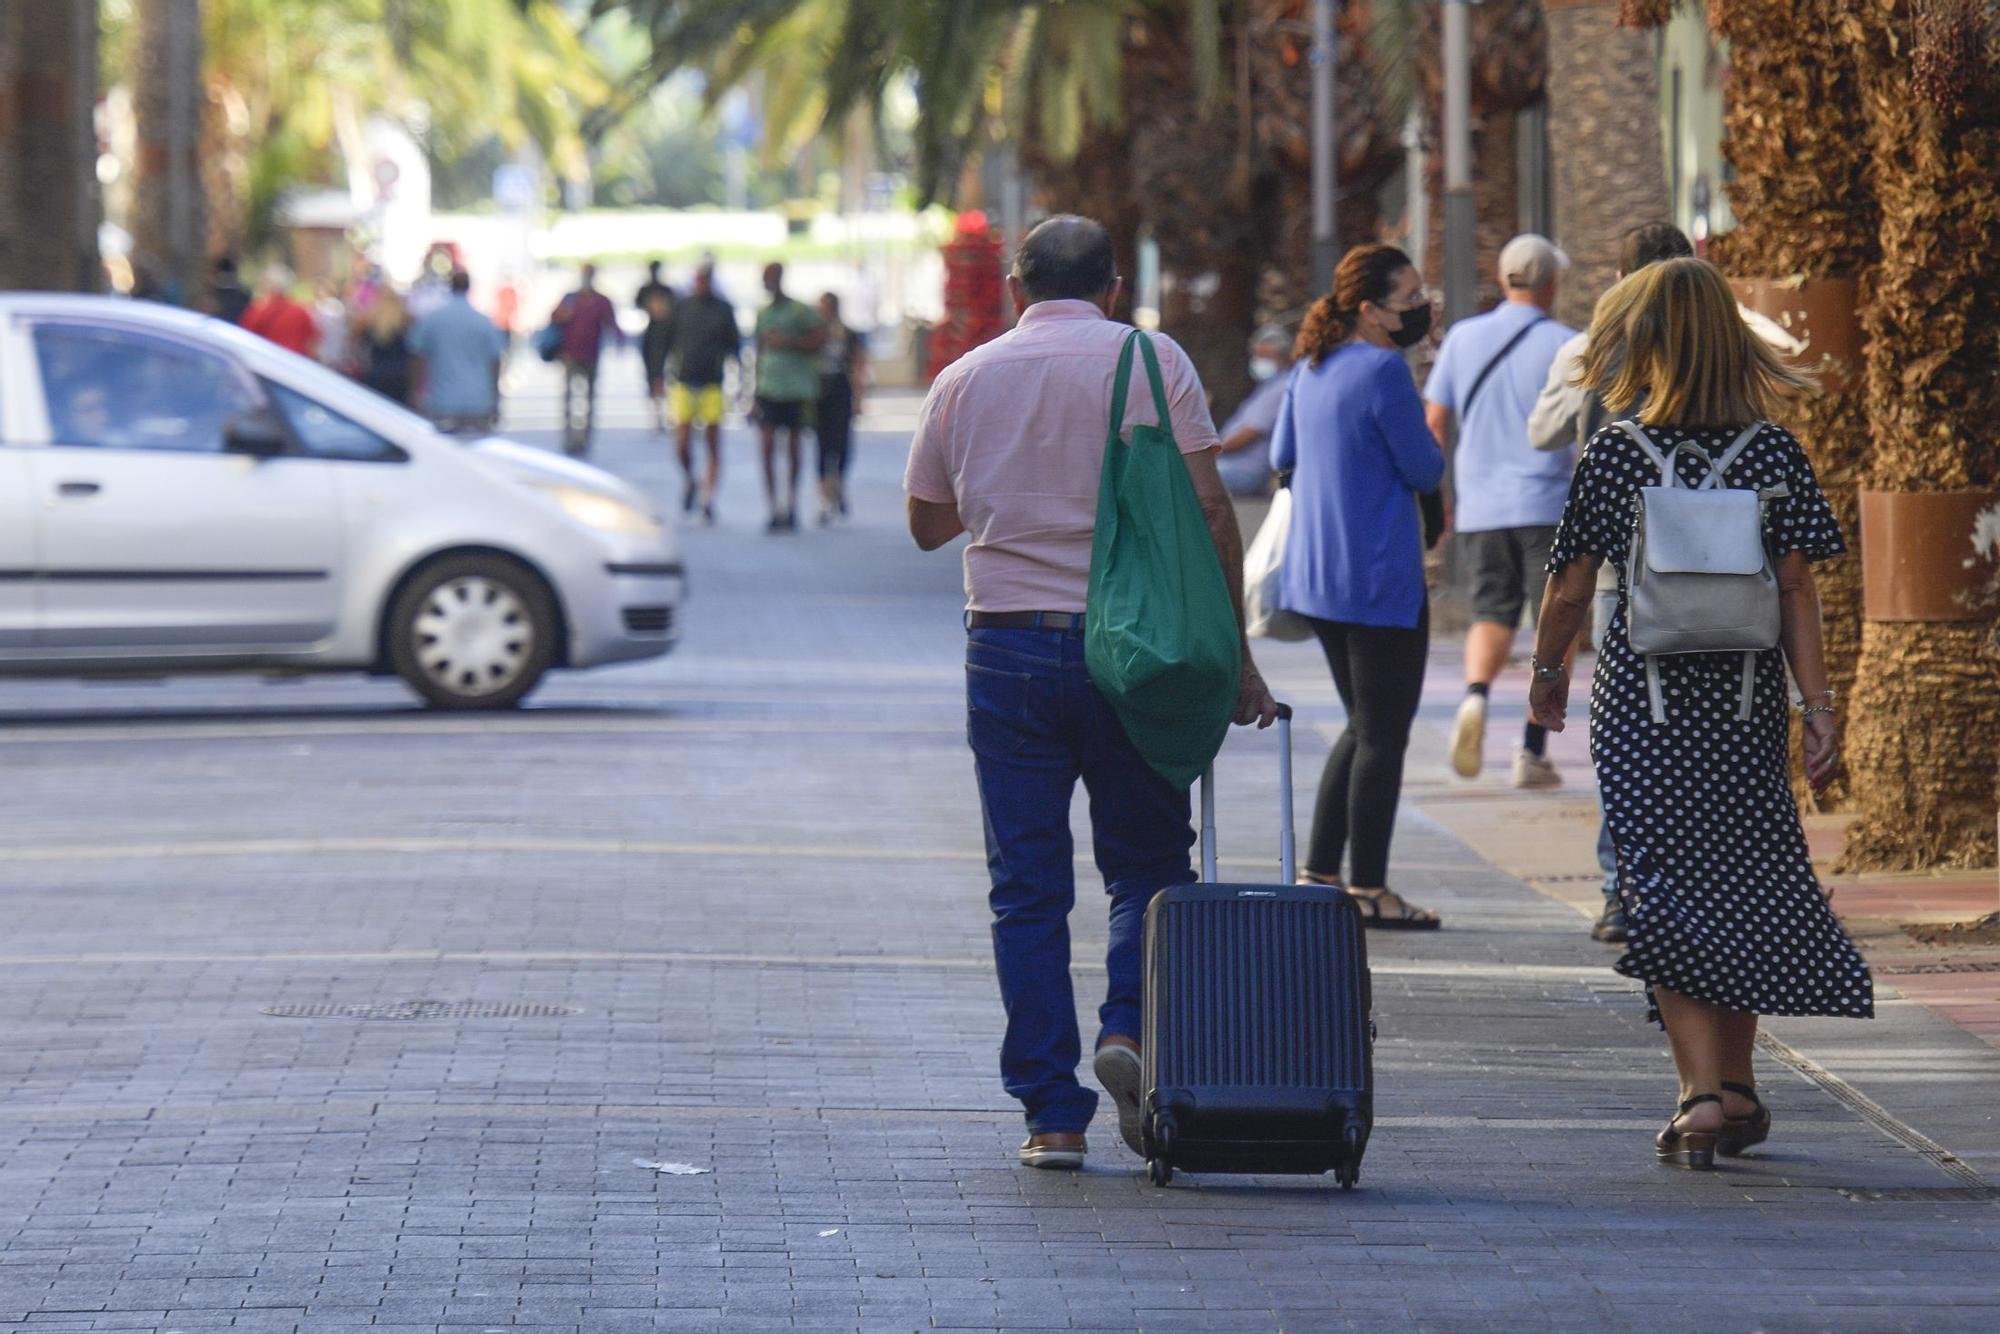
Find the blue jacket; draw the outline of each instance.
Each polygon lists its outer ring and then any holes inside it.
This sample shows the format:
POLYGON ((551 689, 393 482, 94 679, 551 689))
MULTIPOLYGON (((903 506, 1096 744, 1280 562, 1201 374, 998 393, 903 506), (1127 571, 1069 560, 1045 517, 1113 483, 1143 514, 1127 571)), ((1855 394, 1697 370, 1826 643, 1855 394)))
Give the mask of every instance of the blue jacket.
POLYGON ((1293 518, 1283 569, 1281 606, 1317 619, 1376 626, 1414 628, 1426 600, 1421 526, 1416 495, 1436 489, 1444 474, 1444 458, 1425 421, 1424 409, 1408 367, 1400 354, 1368 344, 1352 342, 1333 351, 1315 368, 1302 363, 1294 370, 1273 436, 1273 467, 1292 470, 1293 518))

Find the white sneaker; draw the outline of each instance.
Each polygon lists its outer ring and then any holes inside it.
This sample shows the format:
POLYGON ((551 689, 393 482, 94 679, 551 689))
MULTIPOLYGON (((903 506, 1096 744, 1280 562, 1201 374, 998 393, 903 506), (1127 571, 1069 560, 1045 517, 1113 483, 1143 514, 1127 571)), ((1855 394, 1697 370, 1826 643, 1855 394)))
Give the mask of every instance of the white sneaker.
POLYGON ((1528 790, 1559 788, 1562 781, 1559 773, 1551 761, 1544 755, 1536 755, 1524 749, 1515 754, 1512 782, 1514 788, 1528 790))
POLYGON ((1478 777, 1483 767, 1483 747, 1489 701, 1482 695, 1468 694, 1459 707, 1451 735, 1451 767, 1461 777, 1469 779, 1478 777))

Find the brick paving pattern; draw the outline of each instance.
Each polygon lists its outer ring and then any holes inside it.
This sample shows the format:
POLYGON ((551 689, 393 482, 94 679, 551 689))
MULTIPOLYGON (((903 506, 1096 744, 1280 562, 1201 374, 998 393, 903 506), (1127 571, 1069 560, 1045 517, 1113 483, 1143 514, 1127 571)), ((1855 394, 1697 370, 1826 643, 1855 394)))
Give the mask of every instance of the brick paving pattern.
MULTIPOLYGON (((1395 882, 1450 921, 1435 937, 1375 937, 1380 1122, 1357 1193, 1321 1180, 1184 1176, 1156 1191, 1100 1120, 1089 1172, 1069 1177, 1014 1167, 1020 1124, 993 1071, 1001 1017, 989 963, 976 807, 962 734, 955 560, 917 557, 900 534, 896 436, 865 438, 852 528, 764 538, 745 435, 735 431, 723 528, 687 535, 694 585, 683 652, 665 663, 553 681, 521 716, 486 720, 423 715, 393 683, 192 681, 152 687, 17 682, 0 689, 0 740, 13 798, 0 856, 0 1329, 206 1331, 1318 1330, 1972 1330, 2000 1325, 2000 1213, 1971 1186, 2000 1150, 1986 1107, 2000 1056, 1917 1006, 1889 1004, 1879 1025, 1781 1025, 1784 1040, 1959 1156, 1957 1172, 1885 1133, 1831 1088, 1771 1062, 1764 1075, 1779 1121, 1768 1151, 1706 1177, 1655 1168, 1649 1144, 1672 1094, 1661 1040, 1572 909, 1495 868, 1436 815, 1478 794, 1441 783, 1450 668, 1426 704, 1395 882), (422 1000, 574 1006, 567 1018, 402 1020, 269 1017, 267 1007, 422 1000), (663 1175, 634 1161, 684 1161, 705 1174, 663 1175)), ((1222 761, 1223 851, 1233 877, 1268 874, 1275 781, 1268 739, 1237 735, 1222 761)), ((1330 685, 1303 646, 1269 649, 1268 670, 1311 723, 1334 722, 1330 685)), ((634 430, 607 439, 605 460, 665 496, 673 491, 663 445, 634 430)), ((1088 891, 1077 912, 1080 1001, 1090 1006, 1104 928, 1088 891)), ((1301 815, 1325 738, 1301 727, 1301 815)))

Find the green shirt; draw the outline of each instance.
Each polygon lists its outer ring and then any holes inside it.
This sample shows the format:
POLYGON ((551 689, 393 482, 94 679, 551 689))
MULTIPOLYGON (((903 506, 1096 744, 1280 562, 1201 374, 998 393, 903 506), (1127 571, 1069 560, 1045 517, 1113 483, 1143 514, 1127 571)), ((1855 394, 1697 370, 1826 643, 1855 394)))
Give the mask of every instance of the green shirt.
POLYGON ((774 333, 790 337, 810 335, 819 329, 821 322, 816 312, 801 302, 781 296, 759 314, 756 325, 758 351, 756 371, 756 395, 777 402, 803 402, 816 400, 819 392, 819 378, 815 354, 809 351, 772 347, 765 344, 765 335, 774 333))

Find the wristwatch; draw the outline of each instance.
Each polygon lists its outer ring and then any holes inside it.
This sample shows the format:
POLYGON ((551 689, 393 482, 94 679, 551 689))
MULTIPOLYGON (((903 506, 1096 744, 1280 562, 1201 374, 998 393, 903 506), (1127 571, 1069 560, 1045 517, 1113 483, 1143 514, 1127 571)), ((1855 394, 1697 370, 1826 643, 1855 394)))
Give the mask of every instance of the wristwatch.
POLYGON ((1566 675, 1567 669, 1561 662, 1551 665, 1543 665, 1537 657, 1531 655, 1530 664, 1534 678, 1538 681, 1553 681, 1561 679, 1566 675))

